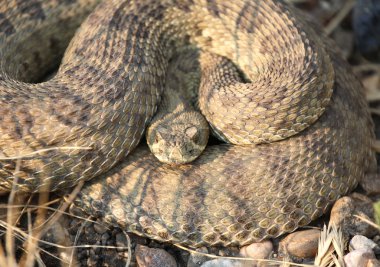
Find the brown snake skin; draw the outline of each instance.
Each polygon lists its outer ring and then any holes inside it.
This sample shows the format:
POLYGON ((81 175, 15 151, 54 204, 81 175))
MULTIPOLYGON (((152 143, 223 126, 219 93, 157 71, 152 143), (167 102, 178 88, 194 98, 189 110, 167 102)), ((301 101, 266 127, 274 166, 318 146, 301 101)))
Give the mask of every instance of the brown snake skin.
POLYGON ((13 181, 18 177, 18 191, 58 190, 99 175, 84 187, 76 201, 86 212, 103 217, 108 223, 117 223, 127 230, 159 240, 185 244, 194 247, 205 245, 240 245, 290 232, 322 215, 336 199, 352 190, 363 177, 374 169, 376 163, 371 144, 374 137, 372 124, 360 82, 354 77, 348 65, 333 49, 334 45, 313 28, 292 8, 281 1, 240 0, 234 1, 212 0, 109 0, 102 2, 80 27, 66 51, 57 75, 50 80, 39 84, 24 83, 36 80, 54 65, 68 39, 82 19, 96 4, 96 0, 5 0, 5 5, 0 5, 0 152, 9 159, 0 161, 0 185, 3 191, 9 191, 13 181), (202 67, 200 108, 214 128, 233 143, 246 145, 212 145, 193 163, 177 167, 171 167, 158 162, 145 147, 135 148, 141 139, 145 127, 154 113, 159 100, 169 59, 176 49, 190 44, 228 59, 222 64, 206 58, 202 67), (38 149, 62 147, 87 147, 91 149, 55 149, 30 155, 38 149), (224 66, 232 63, 238 66, 244 77, 242 82, 239 73, 232 73, 224 66), (22 157, 20 169, 15 171, 16 157, 22 157), (265 143, 260 145, 247 145, 247 143, 265 143))

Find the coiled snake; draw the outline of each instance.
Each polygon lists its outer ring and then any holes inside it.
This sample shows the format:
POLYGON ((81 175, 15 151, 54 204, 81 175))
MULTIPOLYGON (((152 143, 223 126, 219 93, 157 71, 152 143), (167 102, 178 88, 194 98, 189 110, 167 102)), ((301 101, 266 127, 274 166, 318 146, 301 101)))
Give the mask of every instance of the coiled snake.
POLYGON ((57 74, 49 81, 33 84, 55 64, 75 29, 96 4, 96 0, 33 0, 28 1, 6 0, 0 7, 0 53, 1 59, 0 92, 0 152, 9 159, 0 161, 1 191, 9 191, 14 180, 18 176, 18 191, 57 190, 94 177, 83 189, 76 203, 89 213, 103 217, 107 222, 119 224, 128 230, 157 239, 196 246, 205 245, 241 245, 291 231, 322 215, 336 199, 352 190, 367 172, 372 171, 376 164, 371 145, 374 135, 361 84, 353 75, 348 65, 334 50, 334 45, 311 26, 291 7, 280 1, 241 0, 233 1, 211 0, 108 0, 101 3, 82 24, 67 48, 57 74), (136 148, 147 124, 155 112, 163 88, 169 59, 177 49, 189 44, 226 58, 222 65, 205 57, 201 84, 206 88, 200 102, 202 111, 216 132, 237 145, 224 144, 207 147, 204 153, 191 164, 173 167, 158 162, 144 146, 136 148), (232 62, 239 68, 239 72, 231 73, 224 67, 232 62), (20 169, 15 171, 16 157, 22 157, 20 169), (241 80, 231 84, 227 77, 241 80), (70 149, 66 147, 82 147, 90 149, 70 149))

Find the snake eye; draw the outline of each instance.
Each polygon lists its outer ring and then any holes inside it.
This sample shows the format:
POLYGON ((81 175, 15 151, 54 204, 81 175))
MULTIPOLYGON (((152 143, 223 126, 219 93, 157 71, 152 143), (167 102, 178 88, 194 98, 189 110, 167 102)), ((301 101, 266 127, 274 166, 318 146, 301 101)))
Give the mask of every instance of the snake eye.
POLYGON ((156 132, 154 137, 155 143, 157 143, 164 138, 163 137, 163 136, 161 132, 157 131, 156 132))
POLYGON ((158 127, 155 134, 155 141, 156 143, 163 139, 165 139, 165 135, 167 131, 166 129, 162 127, 158 127))
POLYGON ((198 131, 196 127, 194 126, 190 126, 192 127, 188 127, 185 131, 186 136, 187 136, 192 140, 196 142, 198 138, 198 131))

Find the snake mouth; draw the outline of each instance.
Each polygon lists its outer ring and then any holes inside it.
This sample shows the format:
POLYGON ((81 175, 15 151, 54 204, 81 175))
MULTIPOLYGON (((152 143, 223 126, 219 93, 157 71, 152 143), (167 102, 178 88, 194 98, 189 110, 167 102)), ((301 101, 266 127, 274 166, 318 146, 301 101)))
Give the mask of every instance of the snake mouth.
POLYGON ((177 165, 183 165, 191 162, 195 160, 198 156, 199 155, 192 155, 189 150, 189 152, 183 150, 183 149, 176 147, 172 147, 174 148, 167 149, 165 153, 157 153, 156 157, 159 161, 168 165, 174 166, 177 165))

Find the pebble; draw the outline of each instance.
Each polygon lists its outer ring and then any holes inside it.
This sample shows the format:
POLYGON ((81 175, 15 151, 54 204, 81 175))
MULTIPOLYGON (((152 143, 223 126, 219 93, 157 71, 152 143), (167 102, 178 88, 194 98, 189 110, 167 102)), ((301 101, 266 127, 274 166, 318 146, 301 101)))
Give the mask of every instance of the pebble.
POLYGON ((360 182, 360 186, 365 190, 368 195, 373 195, 380 194, 380 175, 376 173, 377 174, 367 174, 360 182))
POLYGON ((119 232, 121 233, 117 233, 115 237, 116 241, 117 250, 120 252, 128 250, 128 240, 126 236, 123 232, 119 232))
POLYGON ((350 243, 350 247, 354 249, 354 250, 365 249, 372 250, 377 247, 377 244, 373 241, 364 236, 360 235, 356 235, 351 239, 350 243))
POLYGON ((219 247, 214 248, 212 247, 208 249, 211 254, 222 256, 225 257, 233 257, 237 256, 238 258, 240 250, 236 247, 219 247))
POLYGON ((340 198, 334 205, 331 211, 330 219, 329 223, 330 225, 334 224, 340 228, 346 238, 350 236, 361 235, 369 237, 372 237, 377 234, 377 230, 372 226, 360 219, 352 215, 357 215, 371 221, 374 221, 374 211, 372 201, 367 197, 361 194, 357 193, 353 193, 352 195, 340 198))
MULTIPOLYGON (((92 222, 88 222, 83 225, 83 220, 70 218, 69 222, 70 228, 70 239, 78 245, 87 245, 90 247, 84 248, 78 248, 76 250, 78 262, 77 266, 105 266, 124 267, 128 260, 128 249, 121 250, 120 249, 98 247, 101 246, 118 246, 116 239, 117 235, 122 232, 119 228, 109 227, 105 233, 102 228, 98 228, 99 224, 92 222)), ((136 259, 132 256, 131 262, 131 266, 137 266, 136 259)))
POLYGON ((256 259, 266 259, 269 257, 273 250, 273 245, 271 241, 267 240, 264 241, 250 244, 250 245, 242 247, 240 250, 240 255, 244 257, 256 259))
POLYGON ((167 267, 175 267, 178 265, 177 264, 174 258, 169 253, 162 249, 154 248, 150 248, 146 246, 141 245, 137 245, 135 250, 136 258, 139 267, 160 267, 164 266, 167 267))
POLYGON ((83 230, 83 233, 81 234, 85 235, 91 239, 97 237, 101 236, 100 235, 96 233, 94 229, 93 224, 89 225, 86 225, 83 230))
POLYGON ((376 236, 372 238, 372 242, 373 240, 377 245, 373 250, 376 255, 379 254, 380 254, 380 236, 378 233, 376 236))
POLYGON ((65 217, 60 217, 52 226, 42 238, 43 240, 49 242, 45 244, 40 244, 40 249, 44 251, 44 250, 48 251, 52 249, 51 253, 57 253, 58 258, 49 257, 45 254, 43 252, 41 256, 43 262, 48 266, 53 266, 58 265, 62 262, 71 262, 74 266, 78 266, 78 264, 74 251, 72 247, 73 243, 70 238, 70 235, 67 229, 68 224, 68 220, 65 219, 65 217), (57 247, 49 245, 51 244, 57 244, 57 247))
POLYGON ((213 259, 215 260, 208 261, 202 264, 201 267, 246 267, 251 266, 253 265, 248 265, 248 263, 244 263, 241 261, 226 259, 213 259))
POLYGON ((89 256, 87 260, 87 266, 96 266, 99 260, 98 261, 98 256, 96 255, 94 250, 90 250, 89 252, 89 256))
POLYGON ((374 259, 375 259, 375 256, 372 250, 368 249, 357 249, 359 250, 354 250, 344 256, 344 261, 346 265, 346 267, 367 267, 369 260, 374 259))
POLYGON ((380 262, 376 259, 369 259, 369 260, 366 267, 380 267, 380 262))
POLYGON ((110 237, 109 233, 105 232, 107 233, 102 234, 101 239, 101 244, 102 246, 106 246, 107 245, 107 241, 111 238, 110 237))
POLYGON ((222 258, 214 259, 210 259, 210 256, 194 253, 192 253, 189 258, 187 265, 187 267, 211 267, 215 266, 230 267, 250 267, 263 266, 264 262, 257 262, 250 260, 239 260, 224 258, 222 257, 246 257, 258 259, 267 259, 271 254, 273 250, 273 245, 271 241, 268 240, 260 242, 254 243, 243 247, 236 251, 232 248, 226 249, 222 249, 217 251, 213 251, 213 248, 210 248, 211 252, 206 246, 195 250, 204 253, 208 253, 218 255, 222 258))
POLYGON ((279 247, 279 251, 285 255, 289 255, 295 257, 304 259, 309 258, 315 257, 317 253, 318 249, 318 245, 320 234, 320 230, 316 229, 312 229, 308 230, 298 231, 290 234, 280 241, 279 247))
MULTIPOLYGON (((202 264, 210 259, 208 256, 202 254, 196 253, 191 253, 187 263, 187 267, 198 267, 202 265, 202 264)), ((195 250, 198 252, 204 253, 208 253, 208 249, 206 247, 202 247, 195 250)))
POLYGON ((98 223, 94 223, 93 227, 96 233, 101 234, 103 234, 107 232, 108 231, 107 227, 103 225, 98 223))

